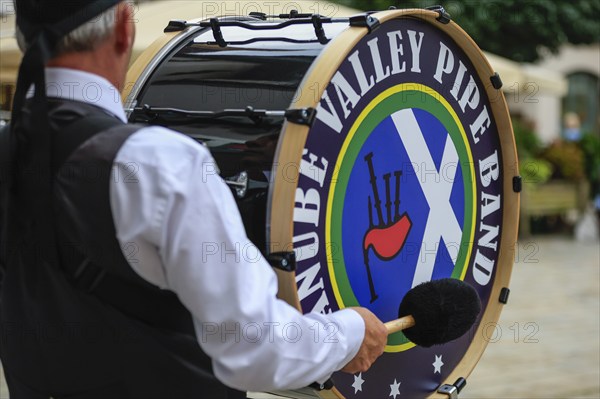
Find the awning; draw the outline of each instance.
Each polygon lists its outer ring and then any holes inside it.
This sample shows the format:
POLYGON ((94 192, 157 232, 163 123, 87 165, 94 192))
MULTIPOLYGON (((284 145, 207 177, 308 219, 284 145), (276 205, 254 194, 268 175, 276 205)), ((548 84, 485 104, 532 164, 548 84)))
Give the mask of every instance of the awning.
POLYGON ((562 74, 558 72, 531 64, 524 64, 522 67, 524 75, 524 82, 531 82, 537 84, 541 91, 548 94, 552 93, 559 97, 562 97, 566 95, 568 91, 568 79, 562 74))
MULTIPOLYGON (((248 15, 252 12, 263 12, 269 15, 289 13, 293 10, 303 13, 316 13, 329 17, 343 17, 361 13, 357 10, 324 1, 316 1, 298 0, 291 2, 257 1, 246 2, 236 1, 223 1, 219 2, 205 1, 175 0, 145 2, 134 6, 134 18, 136 22, 136 37, 133 53, 132 62, 162 34, 169 21, 174 19, 185 20, 205 19, 215 16, 231 15, 233 16, 248 15)), ((22 55, 14 39, 15 31, 15 15, 0 16, 0 83, 14 83, 22 55)))
POLYGON ((507 92, 520 92, 524 91, 531 92, 538 92, 559 97, 566 95, 568 88, 568 81, 562 74, 551 70, 530 64, 521 64, 499 56, 485 52, 485 54, 493 68, 500 76, 503 82, 503 90, 507 92))

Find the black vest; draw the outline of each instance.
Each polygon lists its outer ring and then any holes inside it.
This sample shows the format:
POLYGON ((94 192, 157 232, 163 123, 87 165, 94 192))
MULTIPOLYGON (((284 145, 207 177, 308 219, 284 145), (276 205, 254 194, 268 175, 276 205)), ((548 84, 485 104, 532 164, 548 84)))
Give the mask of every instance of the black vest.
MULTIPOLYGON (((48 131, 39 134, 53 134, 54 181, 53 208, 58 247, 60 268, 48 266, 39 255, 36 244, 29 243, 10 249, 0 294, 0 355, 4 367, 15 379, 23 382, 31 389, 55 398, 214 398, 246 397, 245 395, 228 389, 213 376, 210 358, 199 347, 190 314, 173 292, 162 290, 141 278, 133 271, 123 253, 130 254, 135 262, 135 242, 122 249, 117 239, 109 201, 109 185, 115 156, 128 137, 140 128, 123 124, 94 106, 77 102, 49 100, 50 124, 48 131), (72 135, 84 131, 84 126, 103 124, 111 127, 77 143, 72 135)), ((22 119, 35 117, 25 112, 22 119)))

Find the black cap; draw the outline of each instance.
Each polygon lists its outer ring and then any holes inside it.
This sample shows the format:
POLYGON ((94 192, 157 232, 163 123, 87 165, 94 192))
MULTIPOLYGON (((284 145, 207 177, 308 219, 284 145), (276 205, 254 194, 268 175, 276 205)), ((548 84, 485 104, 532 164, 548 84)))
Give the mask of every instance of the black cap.
POLYGON ((123 0, 28 0, 16 0, 15 4, 17 16, 17 24, 23 34, 29 43, 33 42, 41 34, 53 36, 53 39, 60 39, 78 27, 91 20, 118 3, 123 0))
POLYGON ((26 93, 32 83, 36 86, 36 100, 42 100, 45 96, 45 91, 37 89, 45 86, 43 69, 48 60, 55 56, 56 47, 60 40, 77 28, 106 11, 123 0, 16 0, 15 4, 17 16, 17 25, 28 43, 20 68, 14 102, 13 119, 18 118, 26 93))

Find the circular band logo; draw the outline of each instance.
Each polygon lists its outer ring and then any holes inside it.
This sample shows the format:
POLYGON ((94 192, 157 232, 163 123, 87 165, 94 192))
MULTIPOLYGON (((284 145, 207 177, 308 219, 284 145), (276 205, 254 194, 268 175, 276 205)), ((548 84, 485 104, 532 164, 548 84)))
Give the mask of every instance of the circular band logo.
MULTIPOLYGON (((328 266, 334 293, 340 308, 351 306, 368 306, 381 320, 393 320, 398 315, 391 303, 399 304, 408 290, 422 282, 449 277, 464 279, 473 239, 475 212, 475 192, 472 156, 462 124, 446 100, 431 88, 416 84, 402 84, 384 91, 366 107, 351 128, 341 149, 331 185, 326 218, 326 241, 332 243, 341 243, 340 248, 335 245, 328 246, 328 266)), ((389 336, 387 351, 403 351, 413 346, 401 332, 389 336)))
MULTIPOLYGON (((481 299, 484 315, 498 305, 491 297, 496 276, 503 226, 503 193, 504 181, 500 140, 488 92, 471 59, 442 29, 416 18, 404 18, 386 21, 376 30, 363 36, 343 59, 329 82, 317 82, 326 86, 317 106, 316 120, 309 130, 302 153, 293 214, 293 242, 297 260, 296 282, 302 311, 327 313, 353 306, 367 307, 384 322, 396 319, 400 303, 407 292, 420 283, 449 277, 462 280, 474 287, 481 299)), ((470 361, 465 354, 477 339, 474 330, 443 346, 428 348, 416 347, 400 332, 389 336, 385 352, 366 373, 352 376, 340 372, 335 375, 336 386, 345 397, 396 397, 400 391, 406 396, 423 397, 432 392, 464 361, 470 361)))

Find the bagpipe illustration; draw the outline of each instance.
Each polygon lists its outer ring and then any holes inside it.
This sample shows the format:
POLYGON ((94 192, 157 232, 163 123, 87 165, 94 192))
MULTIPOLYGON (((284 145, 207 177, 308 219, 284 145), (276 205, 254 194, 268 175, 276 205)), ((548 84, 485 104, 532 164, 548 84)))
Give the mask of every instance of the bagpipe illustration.
POLYGON ((412 221, 406 212, 400 215, 400 187, 402 174, 402 170, 394 171, 395 187, 394 216, 392 217, 391 187, 390 182, 393 173, 388 173, 383 176, 385 182, 386 202, 386 218, 384 218, 377 182, 377 178, 374 170, 373 161, 373 153, 371 152, 364 157, 368 165, 370 177, 370 181, 373 192, 373 203, 370 195, 368 198, 369 228, 365 234, 363 241, 363 248, 364 260, 367 272, 368 280, 371 296, 371 303, 377 300, 378 296, 375 290, 369 260, 369 252, 371 248, 376 255, 380 260, 389 261, 395 258, 401 251, 405 243, 412 226, 412 221), (378 225, 374 225, 373 214, 373 205, 377 213, 378 225))

